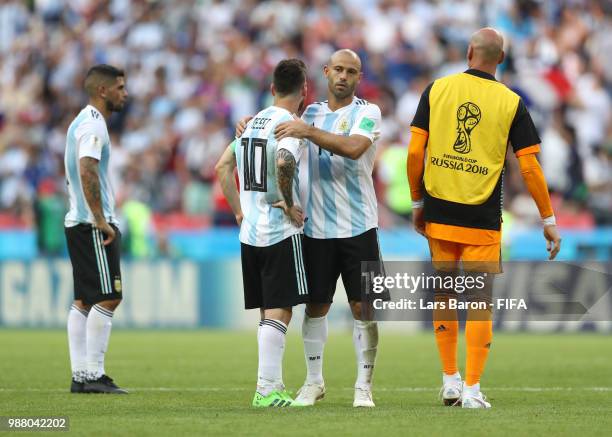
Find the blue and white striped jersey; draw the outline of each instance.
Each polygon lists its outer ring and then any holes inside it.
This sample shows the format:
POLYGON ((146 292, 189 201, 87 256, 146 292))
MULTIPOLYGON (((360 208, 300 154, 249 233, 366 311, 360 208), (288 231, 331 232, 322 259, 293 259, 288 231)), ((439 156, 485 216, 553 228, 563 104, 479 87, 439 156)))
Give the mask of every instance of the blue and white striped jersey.
POLYGON ((115 203, 113 190, 108 175, 111 147, 110 139, 104 117, 95 107, 87 105, 73 121, 68 128, 64 161, 69 197, 69 210, 65 218, 65 226, 70 227, 82 223, 94 223, 94 219, 84 195, 80 177, 79 160, 84 157, 91 157, 99 160, 99 172, 101 196, 101 204, 104 216, 108 223, 118 224, 114 211, 115 203))
MULTIPOLYGON (((272 207, 274 203, 283 199, 278 187, 276 163, 276 153, 278 149, 286 149, 293 154, 298 165, 304 142, 294 138, 286 138, 278 142, 273 135, 277 124, 294 119, 290 112, 280 107, 271 106, 259 112, 248 124, 243 134, 233 142, 240 183, 240 200, 243 216, 239 238, 242 243, 258 247, 270 246, 296 234, 302 233, 303 229, 294 226, 281 209, 272 207)), ((301 206, 298 191, 298 168, 296 168, 293 191, 294 203, 301 206)))
POLYGON ((308 141, 308 183, 302 185, 306 207, 305 235, 314 238, 326 239, 333 238, 346 238, 356 236, 378 226, 377 203, 372 176, 376 150, 375 142, 380 133, 381 113, 379 107, 362 99, 354 98, 352 103, 335 111, 331 111, 326 102, 320 102, 309 105, 301 117, 305 122, 330 133, 347 136, 357 134, 369 138, 373 143, 359 159, 355 160, 333 154, 308 141))

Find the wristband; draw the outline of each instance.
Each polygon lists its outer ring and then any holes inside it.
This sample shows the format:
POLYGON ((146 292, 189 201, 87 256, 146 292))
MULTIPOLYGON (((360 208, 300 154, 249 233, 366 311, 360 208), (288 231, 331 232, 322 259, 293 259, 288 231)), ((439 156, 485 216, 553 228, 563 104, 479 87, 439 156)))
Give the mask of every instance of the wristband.
POLYGON ((543 226, 547 226, 556 225, 556 219, 554 215, 551 216, 546 218, 541 219, 543 220, 542 221, 543 226))
POLYGON ((423 208, 424 204, 424 202, 421 198, 421 200, 413 200, 412 203, 412 208, 415 209, 419 209, 423 208))

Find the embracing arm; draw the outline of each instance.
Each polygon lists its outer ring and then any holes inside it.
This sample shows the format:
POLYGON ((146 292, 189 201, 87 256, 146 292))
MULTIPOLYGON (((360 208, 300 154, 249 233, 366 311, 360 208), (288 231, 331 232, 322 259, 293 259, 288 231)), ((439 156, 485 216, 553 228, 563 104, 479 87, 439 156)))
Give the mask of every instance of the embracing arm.
POLYGON ((291 137, 308 139, 318 146, 344 158, 357 159, 372 145, 373 140, 361 134, 353 134, 349 136, 339 135, 333 134, 310 125, 298 118, 294 116, 294 120, 282 123, 277 126, 275 130, 275 136, 278 141, 282 139, 291 137))
POLYGON ((234 170, 236 166, 236 160, 234 151, 231 145, 226 148, 226 149, 216 165, 215 170, 223 192, 236 218, 238 224, 240 225, 243 217, 243 214, 241 209, 239 193, 234 175, 234 170))
POLYGON ((362 156, 372 143, 370 139, 364 136, 356 134, 348 136, 338 135, 324 131, 313 126, 309 126, 306 138, 322 148, 340 156, 356 160, 362 156))

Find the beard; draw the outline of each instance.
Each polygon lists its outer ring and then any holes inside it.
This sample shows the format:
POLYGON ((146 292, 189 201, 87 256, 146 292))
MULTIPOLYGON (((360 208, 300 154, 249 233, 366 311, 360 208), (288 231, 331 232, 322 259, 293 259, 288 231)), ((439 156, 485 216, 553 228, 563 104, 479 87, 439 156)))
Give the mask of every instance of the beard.
POLYGON ((342 90, 337 89, 334 84, 330 84, 330 88, 329 86, 330 91, 334 96, 336 99, 341 100, 345 99, 354 94, 355 88, 354 86, 345 85, 347 86, 342 90))
POLYGON ((116 104, 109 100, 106 100, 105 104, 106 108, 109 112, 118 112, 122 110, 124 106, 124 103, 118 103, 116 104))

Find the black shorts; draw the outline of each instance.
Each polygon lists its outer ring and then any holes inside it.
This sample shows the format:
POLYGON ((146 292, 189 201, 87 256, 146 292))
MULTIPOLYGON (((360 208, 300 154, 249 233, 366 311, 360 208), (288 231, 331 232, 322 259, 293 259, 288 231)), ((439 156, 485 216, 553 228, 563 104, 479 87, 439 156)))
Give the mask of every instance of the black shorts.
POLYGON ((121 235, 116 226, 112 225, 116 233, 115 239, 107 246, 103 246, 103 241, 106 237, 97 229, 90 224, 80 224, 65 228, 68 250, 73 268, 74 294, 75 300, 81 300, 88 305, 92 305, 102 301, 122 298, 122 287, 120 267, 120 257, 121 235))
MULTIPOLYGON (((364 301, 366 281, 362 274, 362 261, 378 261, 382 263, 379 247, 377 229, 373 228, 357 236, 346 238, 320 239, 305 237, 304 242, 304 254, 306 261, 308 279, 310 287, 310 301, 314 303, 332 303, 336 288, 337 280, 341 276, 349 301, 364 301)), ((388 300, 387 293, 377 297, 388 300)))
POLYGON ((302 252, 302 244, 303 238, 302 234, 297 234, 271 246, 263 247, 253 246, 241 243, 241 254, 245 305, 246 309, 260 308, 264 309, 287 308, 309 301, 309 291, 302 252))

